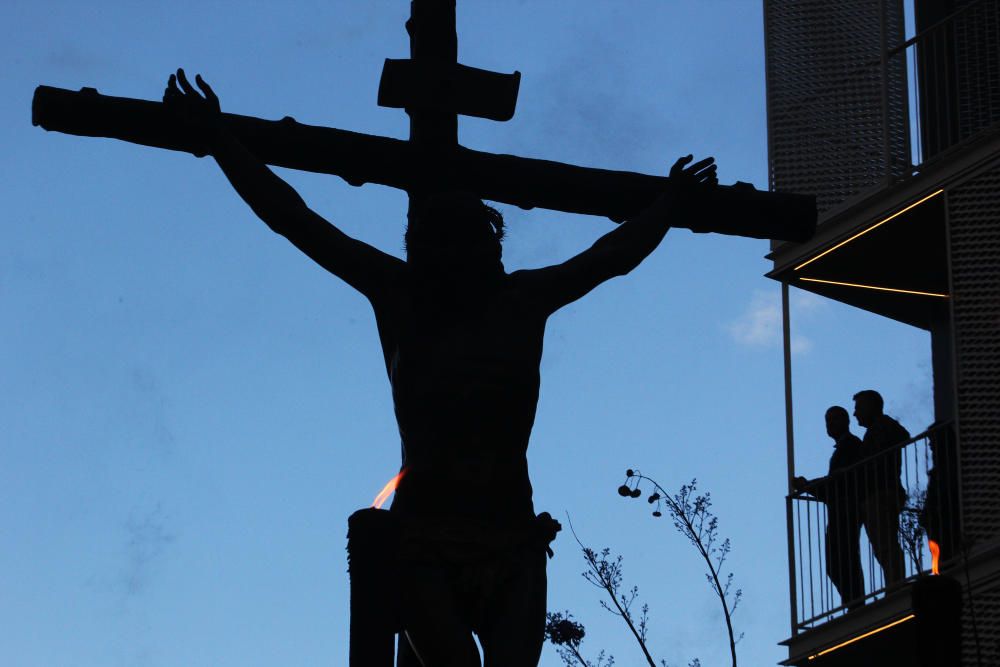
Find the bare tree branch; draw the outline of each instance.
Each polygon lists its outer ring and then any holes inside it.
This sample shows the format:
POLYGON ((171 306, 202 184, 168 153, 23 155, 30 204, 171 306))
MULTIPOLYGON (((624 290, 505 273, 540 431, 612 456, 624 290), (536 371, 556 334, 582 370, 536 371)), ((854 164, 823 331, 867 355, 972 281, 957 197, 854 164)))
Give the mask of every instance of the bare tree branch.
POLYGON ((697 483, 696 479, 682 486, 676 494, 670 495, 654 480, 630 469, 626 473, 626 482, 618 489, 619 495, 629 498, 639 498, 642 494, 640 487, 645 482, 653 487, 653 491, 647 498, 648 503, 655 504, 654 517, 662 516, 661 508, 665 506, 671 517, 675 528, 689 540, 699 553, 708 568, 706 578, 720 602, 727 630, 733 667, 737 667, 736 645, 743 635, 736 637, 733 626, 732 617, 742 598, 742 589, 733 590, 733 573, 728 573, 723 584, 721 574, 722 568, 731 550, 731 541, 727 538, 718 544, 718 519, 711 512, 711 493, 696 495, 697 483))

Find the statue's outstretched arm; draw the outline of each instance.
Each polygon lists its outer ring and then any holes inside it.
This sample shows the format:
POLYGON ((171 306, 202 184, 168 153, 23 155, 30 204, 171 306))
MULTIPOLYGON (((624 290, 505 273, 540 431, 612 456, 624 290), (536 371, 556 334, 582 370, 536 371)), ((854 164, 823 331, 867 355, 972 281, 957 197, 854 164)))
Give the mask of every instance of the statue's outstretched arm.
POLYGON ((271 171, 268 166, 247 150, 242 144, 223 124, 219 100, 210 86, 197 75, 196 82, 202 95, 189 83, 183 71, 178 70, 176 75, 170 75, 163 100, 203 142, 239 195, 271 229, 287 238, 297 247, 323 267, 372 299, 376 298, 388 284, 391 276, 403 266, 402 261, 371 246, 348 236, 310 209, 295 190, 271 171))
MULTIPOLYGON (((590 248, 561 264, 531 271, 520 272, 523 280, 531 282, 531 292, 540 299, 544 308, 551 312, 582 297, 603 282, 613 277, 627 274, 637 266, 658 246, 671 226, 671 222, 682 216, 693 215, 683 198, 684 189, 678 188, 664 194, 637 216, 626 221, 596 241, 590 248)), ((715 158, 707 158, 688 166, 694 158, 690 155, 678 159, 670 171, 671 179, 684 180, 706 187, 717 185, 715 158)))

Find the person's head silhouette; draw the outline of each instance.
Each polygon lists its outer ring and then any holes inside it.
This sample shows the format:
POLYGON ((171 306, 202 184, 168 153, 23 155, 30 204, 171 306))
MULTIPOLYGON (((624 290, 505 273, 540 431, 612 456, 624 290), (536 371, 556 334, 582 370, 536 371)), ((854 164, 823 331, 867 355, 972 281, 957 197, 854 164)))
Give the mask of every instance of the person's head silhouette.
POLYGON ((504 232, 504 222, 501 214, 470 193, 455 191, 430 194, 411 215, 404 237, 407 261, 411 266, 435 275, 465 280, 486 274, 493 275, 503 270, 501 259, 502 251, 501 242, 504 232))
POLYGON ((860 426, 867 428, 873 425, 879 417, 883 414, 884 404, 882 396, 875 390, 868 389, 859 392, 854 395, 855 409, 854 414, 860 426))
POLYGON ((826 430, 828 435, 835 440, 849 431, 849 425, 850 423, 848 411, 842 406, 832 406, 825 412, 826 430))

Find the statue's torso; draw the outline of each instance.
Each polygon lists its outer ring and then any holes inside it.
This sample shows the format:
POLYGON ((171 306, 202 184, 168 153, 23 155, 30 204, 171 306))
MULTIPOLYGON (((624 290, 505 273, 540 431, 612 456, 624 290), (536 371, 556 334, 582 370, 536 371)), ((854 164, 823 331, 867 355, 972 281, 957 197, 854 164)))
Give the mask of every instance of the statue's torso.
POLYGON ((425 516, 472 517, 492 523, 518 522, 534 517, 527 469, 526 452, 537 405, 545 316, 511 277, 506 276, 492 289, 452 300, 428 299, 417 282, 402 279, 391 302, 375 308, 403 449, 403 465, 408 469, 394 500, 393 511, 425 516))

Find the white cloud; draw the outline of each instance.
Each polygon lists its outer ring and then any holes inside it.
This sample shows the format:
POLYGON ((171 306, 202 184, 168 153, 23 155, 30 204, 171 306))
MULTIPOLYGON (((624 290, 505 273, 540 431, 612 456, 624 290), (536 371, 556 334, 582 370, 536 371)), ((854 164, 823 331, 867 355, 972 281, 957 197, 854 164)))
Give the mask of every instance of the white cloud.
MULTIPOLYGON (((755 290, 745 311, 735 320, 729 323, 726 328, 735 342, 750 347, 767 347, 780 348, 782 339, 782 319, 780 295, 775 291, 755 290)), ((791 298, 791 305, 793 312, 804 313, 813 313, 819 311, 825 305, 820 297, 809 293, 796 291, 791 298)), ((813 344, 811 340, 797 331, 793 330, 791 340, 791 350, 793 354, 805 354, 812 350, 813 344)))
POLYGON ((791 347, 791 353, 796 355, 807 353, 812 350, 813 346, 811 339, 796 333, 792 332, 790 349, 791 347))
POLYGON ((827 304, 826 300, 819 296, 813 293, 801 290, 795 290, 790 293, 790 299, 791 307, 794 313, 810 313, 817 312, 825 308, 827 304))
POLYGON ((780 301, 775 293, 756 290, 752 295, 750 303, 742 315, 727 326, 729 333, 736 342, 744 345, 765 347, 780 343, 781 337, 781 316, 780 301))

